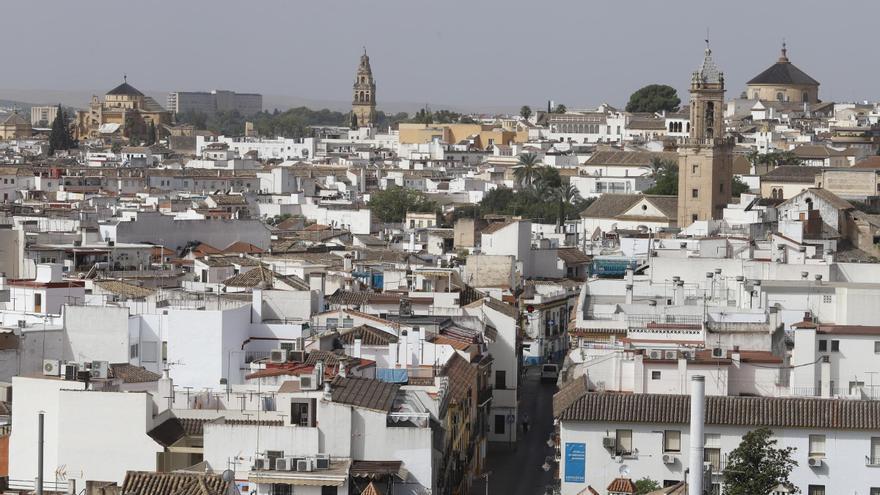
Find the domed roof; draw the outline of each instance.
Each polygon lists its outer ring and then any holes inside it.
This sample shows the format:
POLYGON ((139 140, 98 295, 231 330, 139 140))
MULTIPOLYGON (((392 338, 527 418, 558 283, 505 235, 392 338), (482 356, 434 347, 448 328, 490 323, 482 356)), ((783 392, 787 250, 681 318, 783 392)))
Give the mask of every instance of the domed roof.
POLYGON ((123 83, 106 93, 108 95, 138 96, 145 96, 141 92, 132 86, 127 83, 127 76, 123 83))
POLYGON ((749 81, 746 85, 788 85, 811 86, 819 86, 820 83, 791 63, 787 57, 787 50, 783 43, 782 54, 778 61, 773 65, 749 81))

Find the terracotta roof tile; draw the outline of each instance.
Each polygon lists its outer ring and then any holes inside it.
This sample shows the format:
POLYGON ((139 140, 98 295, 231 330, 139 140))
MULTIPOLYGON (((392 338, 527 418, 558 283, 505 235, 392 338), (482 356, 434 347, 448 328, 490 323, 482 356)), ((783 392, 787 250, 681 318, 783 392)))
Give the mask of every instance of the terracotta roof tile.
MULTIPOLYGON (((794 428, 870 430, 880 430, 880 401, 837 400, 814 398, 739 397, 723 396, 708 396, 706 400, 706 425, 760 426, 794 428)), ((588 392, 558 414, 559 419, 566 421, 594 421, 675 424, 685 424, 689 422, 690 396, 683 395, 601 393, 588 392)))

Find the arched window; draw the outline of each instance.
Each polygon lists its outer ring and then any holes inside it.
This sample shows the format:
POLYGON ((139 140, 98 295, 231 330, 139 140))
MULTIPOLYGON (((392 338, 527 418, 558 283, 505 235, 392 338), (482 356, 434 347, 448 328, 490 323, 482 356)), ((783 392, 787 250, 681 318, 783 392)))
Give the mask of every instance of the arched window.
POLYGON ((713 129, 715 118, 715 113, 714 102, 711 101, 706 103, 705 112, 705 123, 706 127, 705 132, 705 138, 710 139, 714 139, 714 129, 713 129))
POLYGON ((807 198, 805 201, 807 206, 807 210, 810 211, 813 209, 813 202, 811 198, 807 198))

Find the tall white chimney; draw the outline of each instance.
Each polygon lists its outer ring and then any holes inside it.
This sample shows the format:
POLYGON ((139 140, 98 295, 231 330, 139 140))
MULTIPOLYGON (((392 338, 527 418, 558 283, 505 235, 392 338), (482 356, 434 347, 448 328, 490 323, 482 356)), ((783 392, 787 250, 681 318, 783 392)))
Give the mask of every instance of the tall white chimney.
POLYGON ((703 494, 703 457, 704 435, 705 405, 705 378, 701 375, 695 375, 691 379, 690 428, 690 440, 688 486, 688 493, 699 495, 703 494))
POLYGON ((361 353, 362 339, 359 337, 354 339, 353 357, 359 359, 361 358, 361 353))
POLYGON ((400 343, 401 345, 398 358, 398 362, 400 367, 404 368, 408 367, 410 360, 409 341, 408 334, 407 330, 402 330, 400 336, 400 343))

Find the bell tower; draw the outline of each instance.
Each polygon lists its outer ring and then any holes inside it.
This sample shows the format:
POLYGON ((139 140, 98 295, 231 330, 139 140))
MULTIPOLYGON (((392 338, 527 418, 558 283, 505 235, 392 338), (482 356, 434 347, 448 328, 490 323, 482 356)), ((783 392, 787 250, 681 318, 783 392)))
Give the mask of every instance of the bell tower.
POLYGON ((364 49, 356 75, 356 78, 353 86, 352 123, 360 127, 367 127, 371 126, 375 123, 376 115, 376 102, 375 97, 376 87, 366 49, 364 49))
POLYGON ((724 207, 730 202, 732 183, 732 141, 725 137, 723 111, 725 90, 723 74, 716 65, 707 39, 703 62, 697 71, 692 74, 690 88, 690 111, 689 136, 679 146, 678 228, 686 228, 696 221, 722 218, 724 207))

